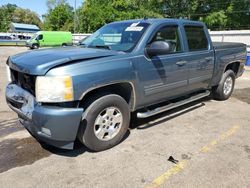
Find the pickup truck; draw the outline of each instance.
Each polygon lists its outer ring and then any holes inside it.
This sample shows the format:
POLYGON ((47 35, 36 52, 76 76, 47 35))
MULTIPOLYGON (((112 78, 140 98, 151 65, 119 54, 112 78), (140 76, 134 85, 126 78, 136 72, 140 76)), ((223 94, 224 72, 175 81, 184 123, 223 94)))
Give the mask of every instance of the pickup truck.
POLYGON ((242 75, 246 58, 246 45, 239 43, 212 43, 208 30, 204 23, 194 21, 174 19, 137 19, 110 23, 102 27, 84 41, 81 46, 60 48, 44 49, 29 51, 9 57, 7 61, 7 66, 10 73, 10 81, 6 89, 6 99, 10 108, 18 114, 21 124, 40 142, 66 149, 73 149, 76 138, 89 149, 95 151, 105 150, 118 144, 122 139, 128 130, 130 122, 131 112, 139 118, 146 118, 211 95, 214 99, 225 100, 229 98, 233 91, 236 78, 242 75))

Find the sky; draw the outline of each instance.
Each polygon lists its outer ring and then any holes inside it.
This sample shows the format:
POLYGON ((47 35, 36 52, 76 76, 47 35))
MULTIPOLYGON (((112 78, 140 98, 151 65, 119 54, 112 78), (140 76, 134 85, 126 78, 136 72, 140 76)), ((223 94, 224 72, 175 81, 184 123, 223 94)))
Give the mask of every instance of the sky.
MULTIPOLYGON (((42 18, 42 15, 46 13, 47 12, 47 8, 46 3, 47 0, 0 0, 0 6, 3 5, 10 3, 11 4, 15 4, 19 7, 29 9, 35 12, 42 18)), ((68 3, 73 7, 74 7, 75 0, 67 0, 68 3)), ((76 3, 77 7, 81 5, 83 1, 84 0, 76 0, 76 3)))

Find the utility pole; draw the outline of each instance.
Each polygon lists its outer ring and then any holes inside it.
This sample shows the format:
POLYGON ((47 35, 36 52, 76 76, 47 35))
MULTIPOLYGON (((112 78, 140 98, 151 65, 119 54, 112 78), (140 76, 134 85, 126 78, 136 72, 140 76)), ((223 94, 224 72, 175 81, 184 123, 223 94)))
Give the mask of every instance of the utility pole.
POLYGON ((76 0, 75 0, 74 9, 74 33, 76 33, 76 0))

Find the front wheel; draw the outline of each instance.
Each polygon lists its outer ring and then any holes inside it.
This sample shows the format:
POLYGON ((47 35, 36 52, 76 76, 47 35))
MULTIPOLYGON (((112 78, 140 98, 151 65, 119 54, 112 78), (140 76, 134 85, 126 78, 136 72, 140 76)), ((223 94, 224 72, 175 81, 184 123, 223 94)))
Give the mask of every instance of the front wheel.
POLYGON ((118 95, 113 94, 109 94, 98 98, 92 102, 87 108, 83 115, 83 119, 78 133, 78 139, 86 146, 90 149, 94 151, 100 151, 108 149, 118 144, 122 139, 125 135, 128 129, 130 120, 130 113, 129 106, 123 98, 118 95))
POLYGON ((214 87, 213 95, 215 99, 220 100, 227 100, 231 95, 234 89, 235 81, 235 73, 231 70, 227 70, 223 75, 221 80, 219 84, 215 89, 214 87))
POLYGON ((39 48, 39 44, 32 44, 32 49, 38 49, 39 48))

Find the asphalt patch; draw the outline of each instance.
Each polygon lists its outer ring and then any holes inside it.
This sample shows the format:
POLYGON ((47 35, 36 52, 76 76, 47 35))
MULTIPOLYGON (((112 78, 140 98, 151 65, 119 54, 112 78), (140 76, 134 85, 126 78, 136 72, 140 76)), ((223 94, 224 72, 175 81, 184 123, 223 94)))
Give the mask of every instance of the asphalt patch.
POLYGON ((42 148, 40 144, 33 138, 31 137, 27 137, 29 138, 19 139, 7 139, 0 142, 0 152, 1 150, 0 157, 0 173, 4 172, 15 167, 27 165, 29 165, 40 159, 50 156, 51 154, 50 152, 42 148))
POLYGON ((18 120, 17 118, 12 118, 14 119, 0 120, 0 137, 3 137, 18 131, 24 130, 24 128, 23 127, 19 125, 18 120))

